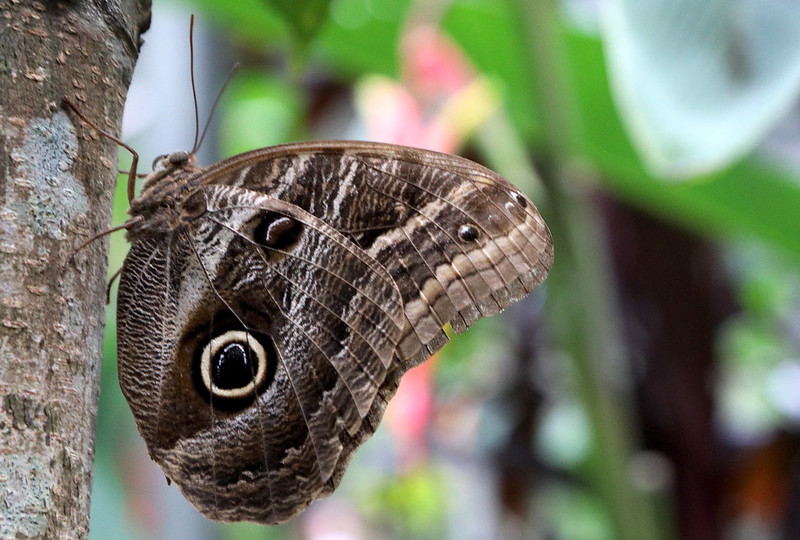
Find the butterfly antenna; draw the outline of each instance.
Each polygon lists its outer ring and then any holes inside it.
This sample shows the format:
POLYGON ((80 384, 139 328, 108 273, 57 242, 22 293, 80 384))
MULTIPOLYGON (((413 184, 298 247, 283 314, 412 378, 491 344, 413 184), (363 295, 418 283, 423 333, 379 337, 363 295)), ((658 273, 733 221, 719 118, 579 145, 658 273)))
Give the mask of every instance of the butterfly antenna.
POLYGON ((97 240, 120 230, 128 230, 134 225, 144 220, 144 218, 140 215, 130 219, 118 226, 112 227, 94 235, 72 251, 65 264, 72 264, 75 258, 80 251, 97 240))
POLYGON ((238 61, 232 68, 227 76, 225 81, 217 95, 212 106, 196 148, 195 150, 199 149, 203 142, 210 126, 213 115, 225 90, 233 76, 240 66, 238 61))
POLYGON ((198 142, 199 134, 199 115, 197 95, 194 72, 194 60, 193 37, 194 14, 192 14, 190 20, 190 33, 189 37, 190 51, 190 74, 195 116, 195 138, 191 153, 194 154, 197 150, 199 146, 198 142))

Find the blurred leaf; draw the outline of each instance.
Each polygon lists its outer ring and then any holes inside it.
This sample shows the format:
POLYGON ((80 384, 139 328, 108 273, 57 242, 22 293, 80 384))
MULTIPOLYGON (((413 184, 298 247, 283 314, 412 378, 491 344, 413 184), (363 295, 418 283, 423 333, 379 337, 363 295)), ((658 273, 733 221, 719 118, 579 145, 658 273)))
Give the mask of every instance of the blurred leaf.
MULTIPOLYGON (((313 42, 314 53, 322 57, 320 64, 329 69, 337 69, 352 77, 371 72, 389 75, 397 75, 397 47, 404 14, 410 0, 383 0, 376 2, 369 0, 325 0, 328 5, 328 16, 321 19, 316 30, 318 39, 313 42)), ((265 0, 242 0, 235 2, 218 2, 214 0, 192 0, 192 4, 200 7, 208 18, 221 28, 227 28, 230 35, 236 42, 258 48, 271 47, 285 49, 290 46, 291 23, 276 6, 265 0)), ((279 0, 282 4, 291 5, 285 0, 279 0)))
POLYGON ((796 261, 800 261, 800 235, 791 233, 800 229, 800 180, 755 158, 748 159, 729 169, 709 177, 679 184, 667 183, 647 172, 632 147, 616 114, 602 62, 603 52, 598 40, 572 33, 568 41, 570 61, 582 126, 581 143, 583 152, 598 169, 606 186, 619 196, 639 206, 699 231, 725 237, 740 235, 758 238, 789 253, 796 261))
POLYGON ((441 526, 444 522, 445 508, 445 490, 441 480, 435 472, 425 467, 418 467, 412 471, 396 478, 391 482, 385 484, 383 492, 372 501, 375 505, 371 510, 378 516, 384 516, 394 523, 396 531, 402 531, 402 537, 438 537, 442 534, 441 526))
POLYGON ((727 265, 731 269, 738 286, 738 301, 741 306, 752 318, 770 322, 776 331, 791 322, 780 323, 780 319, 795 319, 794 315, 800 295, 800 277, 797 273, 796 265, 792 264, 760 244, 746 243, 725 251, 729 255, 727 265))
POLYGON ((246 522, 235 522, 233 523, 217 524, 220 540, 287 540, 296 536, 295 532, 291 524, 280 524, 267 527, 259 524, 246 522))
POLYGON ((468 331, 454 337, 436 354, 438 359, 435 373, 437 393, 441 396, 462 392, 474 392, 476 386, 487 385, 487 370, 491 372, 497 365, 500 358, 507 353, 502 337, 508 339, 500 317, 479 319, 468 331))
POLYGON ((636 146, 649 166, 658 174, 684 178, 708 173, 729 164, 753 148, 765 134, 793 105, 800 89, 800 4, 795 0, 709 0, 702 2, 694 0, 610 0, 602 4, 601 17, 609 69, 616 103, 636 146))
POLYGON ((266 4, 270 5, 284 17, 302 47, 315 37, 328 17, 331 4, 331 0, 308 0, 304 1, 288 0, 265 0, 266 4))
POLYGON ((592 493, 587 493, 578 489, 551 484, 544 487, 538 497, 541 517, 546 520, 549 529, 553 531, 553 537, 565 540, 601 540, 614 538, 613 528, 600 500, 592 493))
POLYGON ((458 42, 480 73, 488 75, 500 82, 508 108, 509 113, 516 127, 525 139, 530 141, 540 127, 536 101, 531 98, 530 88, 535 84, 531 78, 526 55, 519 53, 525 50, 524 40, 507 3, 490 0, 455 1, 448 10, 442 24, 449 34, 458 42))
POLYGON ((219 2, 215 0, 192 0, 192 4, 202 9, 204 13, 203 18, 207 19, 218 27, 228 29, 231 36, 239 42, 261 46, 268 44, 284 43, 288 40, 286 24, 276 12, 268 7, 263 0, 238 0, 234 2, 219 2))
POLYGON ((538 455, 545 461, 554 466, 565 468, 576 466, 585 459, 592 442, 592 428, 588 416, 579 401, 571 399, 562 399, 556 401, 541 413, 540 427, 536 435, 535 443, 538 455))
POLYGON ((724 432, 733 437, 745 440, 763 436, 778 425, 781 419, 780 413, 771 404, 765 384, 772 369, 785 359, 787 351, 784 346, 776 336, 774 327, 752 318, 745 312, 724 327, 719 338, 719 349, 722 380, 718 390, 718 412, 719 422, 724 432))
POLYGON ((221 151, 227 156, 262 147, 283 143, 296 137, 302 118, 302 103, 300 97, 286 81, 254 71, 248 71, 239 74, 231 83, 230 88, 223 101, 221 115, 221 151))
POLYGON ((332 3, 330 24, 326 25, 321 34, 320 41, 323 46, 322 53, 326 56, 328 61, 351 76, 358 76, 368 72, 394 76, 398 73, 397 60, 397 46, 404 21, 404 14, 409 4, 409 0, 382 0, 378 2, 370 0, 336 0, 332 3))

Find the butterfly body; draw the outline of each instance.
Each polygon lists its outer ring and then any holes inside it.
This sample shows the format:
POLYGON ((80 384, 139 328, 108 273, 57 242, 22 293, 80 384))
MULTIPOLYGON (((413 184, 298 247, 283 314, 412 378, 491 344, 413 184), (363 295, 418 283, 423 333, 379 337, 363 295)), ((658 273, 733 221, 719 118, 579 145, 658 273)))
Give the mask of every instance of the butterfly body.
POLYGON ((466 159, 426 151, 375 143, 321 142, 278 146, 235 156, 203 169, 185 152, 161 158, 131 206, 131 215, 140 219, 128 229, 131 250, 123 266, 118 297, 119 379, 152 457, 201 513, 221 521, 248 520, 271 524, 292 518, 313 500, 333 492, 356 448, 373 433, 404 372, 437 351, 448 339, 443 329, 449 324, 458 334, 480 318, 497 312, 525 296, 543 280, 553 261, 550 233, 531 201, 505 179, 466 159))

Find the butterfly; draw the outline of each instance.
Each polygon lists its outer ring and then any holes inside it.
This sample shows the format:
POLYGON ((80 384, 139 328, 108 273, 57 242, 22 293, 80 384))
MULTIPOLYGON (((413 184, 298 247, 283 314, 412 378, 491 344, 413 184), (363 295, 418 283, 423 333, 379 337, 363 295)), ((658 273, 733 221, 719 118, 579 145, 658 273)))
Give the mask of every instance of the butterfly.
POLYGON ((133 170, 129 182, 131 219, 124 225, 131 248, 121 268, 117 304, 119 382, 152 458, 201 514, 219 521, 247 520, 267 524, 284 522, 337 487, 355 450, 374 432, 404 372, 431 356, 448 341, 447 328, 458 334, 484 316, 492 315, 526 296, 544 280, 554 260, 551 234, 532 201, 506 179, 468 159, 419 149, 367 142, 323 141, 275 146, 237 155, 202 169, 191 152, 177 152, 157 158, 137 197, 133 198, 133 170))

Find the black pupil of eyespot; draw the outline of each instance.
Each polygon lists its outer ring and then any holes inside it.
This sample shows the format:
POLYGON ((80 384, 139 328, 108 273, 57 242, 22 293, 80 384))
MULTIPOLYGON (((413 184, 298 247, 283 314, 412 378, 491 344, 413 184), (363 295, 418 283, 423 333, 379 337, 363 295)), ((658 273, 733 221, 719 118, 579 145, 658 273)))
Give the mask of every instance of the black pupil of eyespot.
POLYGON ((527 202, 524 197, 520 194, 515 192, 514 197, 519 205, 526 209, 527 206, 527 202))
POLYGON ((479 233, 475 227, 471 225, 462 225, 459 230, 458 234, 462 241, 468 242, 477 240, 479 233))
POLYGON ((247 385, 253 380, 256 370, 254 363, 256 359, 255 355, 250 348, 240 343, 230 343, 217 352, 212 361, 212 382, 218 389, 231 390, 241 388, 247 385))

